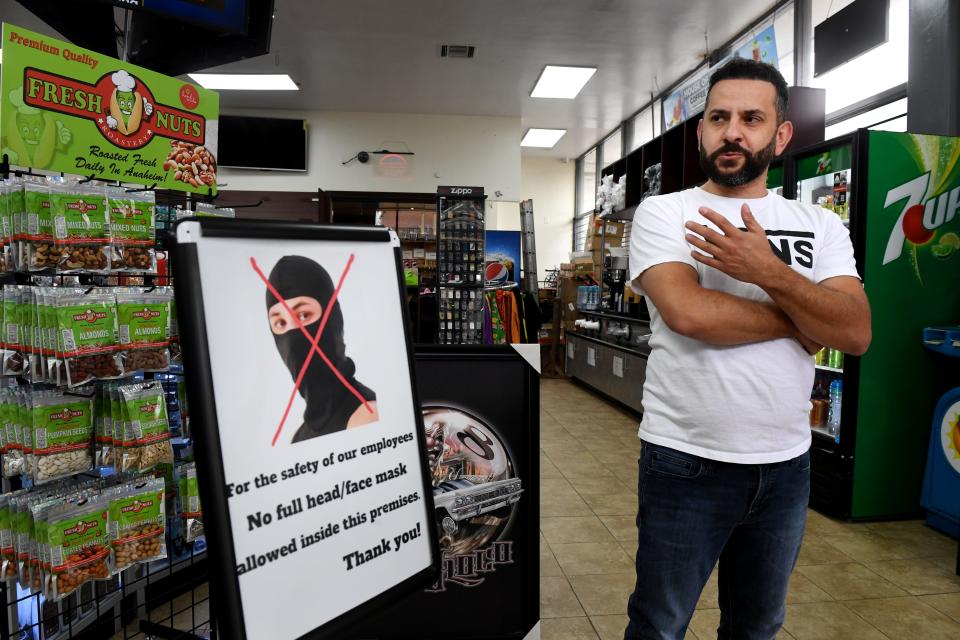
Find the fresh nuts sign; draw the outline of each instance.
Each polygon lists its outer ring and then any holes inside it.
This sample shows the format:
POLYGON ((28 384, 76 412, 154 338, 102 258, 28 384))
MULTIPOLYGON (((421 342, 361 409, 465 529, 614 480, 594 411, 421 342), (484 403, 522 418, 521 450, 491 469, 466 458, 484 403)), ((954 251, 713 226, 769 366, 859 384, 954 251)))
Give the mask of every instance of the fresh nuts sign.
POLYGON ((3 56, 0 78, 0 149, 13 165, 79 174, 195 192, 216 191, 218 94, 184 82, 9 24, 3 24, 3 56))

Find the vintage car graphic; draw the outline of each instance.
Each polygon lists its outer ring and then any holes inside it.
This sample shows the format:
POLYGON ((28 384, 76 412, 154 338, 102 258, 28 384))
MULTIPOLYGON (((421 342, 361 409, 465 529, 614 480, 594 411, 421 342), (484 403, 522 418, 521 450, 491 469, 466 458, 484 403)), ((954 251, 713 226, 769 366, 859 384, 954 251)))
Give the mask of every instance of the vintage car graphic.
POLYGON ((523 491, 521 479, 515 478, 477 484, 466 478, 444 481, 434 488, 434 500, 437 522, 446 534, 456 534, 461 521, 488 513, 494 516, 504 518, 509 517, 513 505, 518 502, 523 491))

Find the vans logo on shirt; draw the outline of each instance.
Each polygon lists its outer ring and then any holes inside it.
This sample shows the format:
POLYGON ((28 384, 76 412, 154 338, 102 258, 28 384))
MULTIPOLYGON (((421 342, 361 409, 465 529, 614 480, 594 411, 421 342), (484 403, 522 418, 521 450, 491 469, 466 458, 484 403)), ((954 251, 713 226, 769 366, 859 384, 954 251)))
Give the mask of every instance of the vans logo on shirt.
MULTIPOLYGON (((765 230, 772 250, 786 265, 791 266, 795 263, 802 268, 813 269, 813 257, 815 233, 810 231, 800 230, 765 230)), ((747 231, 746 227, 739 230, 747 231)))

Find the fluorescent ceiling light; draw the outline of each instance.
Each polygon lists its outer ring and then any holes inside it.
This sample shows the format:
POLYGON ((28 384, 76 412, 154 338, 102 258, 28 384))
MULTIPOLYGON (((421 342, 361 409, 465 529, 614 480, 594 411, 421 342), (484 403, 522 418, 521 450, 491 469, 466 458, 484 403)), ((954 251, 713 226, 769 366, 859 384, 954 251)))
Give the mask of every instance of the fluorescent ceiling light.
POLYGON ((555 98, 574 99, 597 70, 595 67, 576 67, 547 65, 543 70, 531 94, 532 98, 555 98))
POLYGON ((206 89, 219 90, 299 90, 299 88, 287 74, 211 74, 197 73, 195 74, 188 74, 190 78, 206 89))
POLYGON ((563 129, 543 129, 531 128, 525 134, 521 142, 521 146, 543 148, 552 148, 565 134, 567 130, 563 129))

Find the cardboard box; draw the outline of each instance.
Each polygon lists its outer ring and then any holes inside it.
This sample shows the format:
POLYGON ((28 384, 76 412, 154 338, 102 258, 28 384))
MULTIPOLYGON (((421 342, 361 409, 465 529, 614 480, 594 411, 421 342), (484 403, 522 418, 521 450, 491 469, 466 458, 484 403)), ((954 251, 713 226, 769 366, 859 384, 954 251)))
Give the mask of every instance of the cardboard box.
POLYGON ((591 237, 586 240, 585 250, 596 251, 602 248, 621 247, 623 243, 623 232, 619 234, 608 234, 606 237, 596 236, 591 237))
POLYGON ((620 221, 605 221, 604 225, 606 229, 606 234, 607 238, 614 237, 622 239, 625 231, 625 223, 620 221))
POLYGON ((603 236, 604 230, 607 238, 615 237, 622 238, 625 231, 625 222, 619 221, 611 221, 598 219, 592 215, 587 228, 587 239, 603 236))

